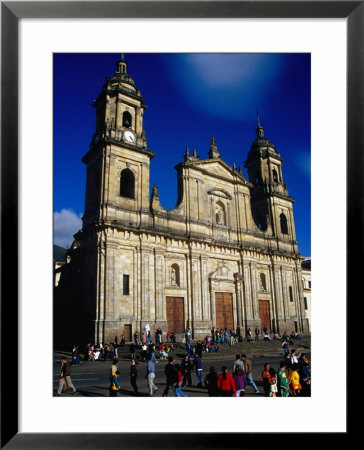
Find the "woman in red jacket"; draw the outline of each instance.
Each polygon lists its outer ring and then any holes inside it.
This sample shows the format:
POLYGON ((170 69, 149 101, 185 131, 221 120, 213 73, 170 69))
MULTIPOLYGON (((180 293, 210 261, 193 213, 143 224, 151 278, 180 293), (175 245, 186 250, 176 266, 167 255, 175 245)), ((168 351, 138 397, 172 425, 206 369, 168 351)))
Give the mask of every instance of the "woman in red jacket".
POLYGON ((225 397, 231 397, 236 394, 236 389, 234 381, 232 375, 228 373, 227 368, 228 367, 224 366, 222 368, 222 373, 218 375, 217 386, 218 388, 221 396, 225 397))

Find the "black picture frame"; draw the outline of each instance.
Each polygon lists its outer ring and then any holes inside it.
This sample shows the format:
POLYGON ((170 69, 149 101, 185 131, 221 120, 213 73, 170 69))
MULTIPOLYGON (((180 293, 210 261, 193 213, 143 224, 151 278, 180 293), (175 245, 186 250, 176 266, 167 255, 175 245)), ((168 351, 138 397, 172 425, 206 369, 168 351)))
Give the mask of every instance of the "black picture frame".
MULTIPOLYGON (((362 250, 363 208, 363 186, 361 174, 363 165, 364 79, 364 1, 327 1, 122 1, 111 2, 93 1, 72 2, 54 1, 1 1, 1 346, 1 448, 23 449, 28 448, 46 449, 145 448, 188 448, 192 447, 199 448, 257 448, 270 446, 272 437, 268 434, 211 433, 203 420, 204 412, 191 416, 191 420, 201 420, 201 433, 166 433, 139 433, 137 439, 134 433, 97 433, 93 434, 81 433, 18 433, 18 368, 16 359, 9 360, 5 350, 10 336, 13 347, 17 347, 18 281, 18 146, 18 21, 23 18, 235 18, 345 18, 347 22, 347 143, 347 287, 347 303, 351 292, 357 292, 362 275, 363 263, 357 260, 357 252, 362 250)), ((352 435, 348 432, 335 435, 336 444, 352 435)), ((295 447, 308 446, 295 434, 295 447)), ((104 411, 103 418, 111 412, 104 411)))

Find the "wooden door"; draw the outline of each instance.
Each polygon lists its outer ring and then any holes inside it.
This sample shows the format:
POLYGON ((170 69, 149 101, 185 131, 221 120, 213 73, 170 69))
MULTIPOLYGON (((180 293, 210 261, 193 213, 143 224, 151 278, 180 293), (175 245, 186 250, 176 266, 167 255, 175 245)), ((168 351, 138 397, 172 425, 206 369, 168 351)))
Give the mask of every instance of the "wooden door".
POLYGON ((259 300, 258 303, 259 312, 259 316, 261 320, 261 325, 262 329, 267 328, 267 330, 271 330, 270 311, 269 305, 269 301, 267 300, 259 300))
POLYGON ((184 310, 184 297, 167 297, 166 302, 167 322, 168 330, 166 331, 177 333, 182 333, 185 331, 184 310))
POLYGON ((233 307, 232 294, 227 292, 216 292, 215 295, 216 320, 216 327, 218 330, 227 328, 228 331, 234 329, 233 312, 233 307))
POLYGON ((128 325, 124 325, 123 333, 125 337, 125 342, 129 342, 132 341, 132 325, 130 324, 126 324, 128 325))

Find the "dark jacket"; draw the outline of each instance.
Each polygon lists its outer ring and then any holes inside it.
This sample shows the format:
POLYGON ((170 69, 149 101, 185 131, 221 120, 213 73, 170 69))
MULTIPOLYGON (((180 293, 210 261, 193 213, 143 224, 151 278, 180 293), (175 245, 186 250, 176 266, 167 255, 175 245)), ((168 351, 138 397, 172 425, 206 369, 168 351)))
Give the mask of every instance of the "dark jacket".
POLYGON ((177 372, 176 368, 174 364, 168 363, 165 367, 165 374, 167 378, 167 383, 170 384, 177 382, 177 372))
POLYGON ((60 375, 61 379, 63 377, 70 376, 71 371, 70 370, 70 364, 66 361, 61 367, 60 375))
POLYGON ((184 372, 190 373, 193 367, 190 361, 191 360, 187 360, 187 362, 184 358, 181 363, 181 369, 182 373, 186 373, 184 372))
POLYGON ((195 355, 194 358, 194 365, 196 368, 197 369, 202 369, 202 361, 200 357, 198 356, 200 355, 195 355))
POLYGON ((206 375, 204 382, 208 389, 209 396, 213 396, 217 395, 218 391, 217 383, 218 375, 216 372, 211 372, 206 375))
POLYGON ((137 369, 136 364, 132 365, 131 364, 130 371, 130 376, 133 377, 137 377, 137 369))

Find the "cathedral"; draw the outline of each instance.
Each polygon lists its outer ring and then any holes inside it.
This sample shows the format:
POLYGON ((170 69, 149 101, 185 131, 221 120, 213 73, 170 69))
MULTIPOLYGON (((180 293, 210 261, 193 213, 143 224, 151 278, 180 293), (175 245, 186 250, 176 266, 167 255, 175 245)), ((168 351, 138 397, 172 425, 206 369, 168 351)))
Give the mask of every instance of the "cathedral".
POLYGON ((213 328, 239 329, 244 335, 248 328, 266 328, 271 332, 309 331, 305 311, 301 264, 303 257, 299 254, 295 231, 293 204, 283 177, 283 159, 265 133, 258 117, 255 139, 246 158, 247 180, 240 169, 226 163, 219 151, 215 138, 211 137, 208 159, 201 159, 187 148, 183 160, 176 166, 178 181, 178 197, 175 209, 165 210, 160 203, 157 186, 150 187, 150 163, 155 154, 148 148, 142 120, 146 106, 140 91, 129 74, 126 60, 122 55, 116 64, 116 72, 106 82, 93 105, 96 111, 96 125, 89 150, 82 159, 87 171, 85 206, 82 228, 75 236, 54 295, 55 343, 78 343, 108 341, 123 333, 129 342, 136 330, 140 333, 149 325, 153 336, 157 328, 181 335, 188 326, 194 339, 204 337, 213 328))

